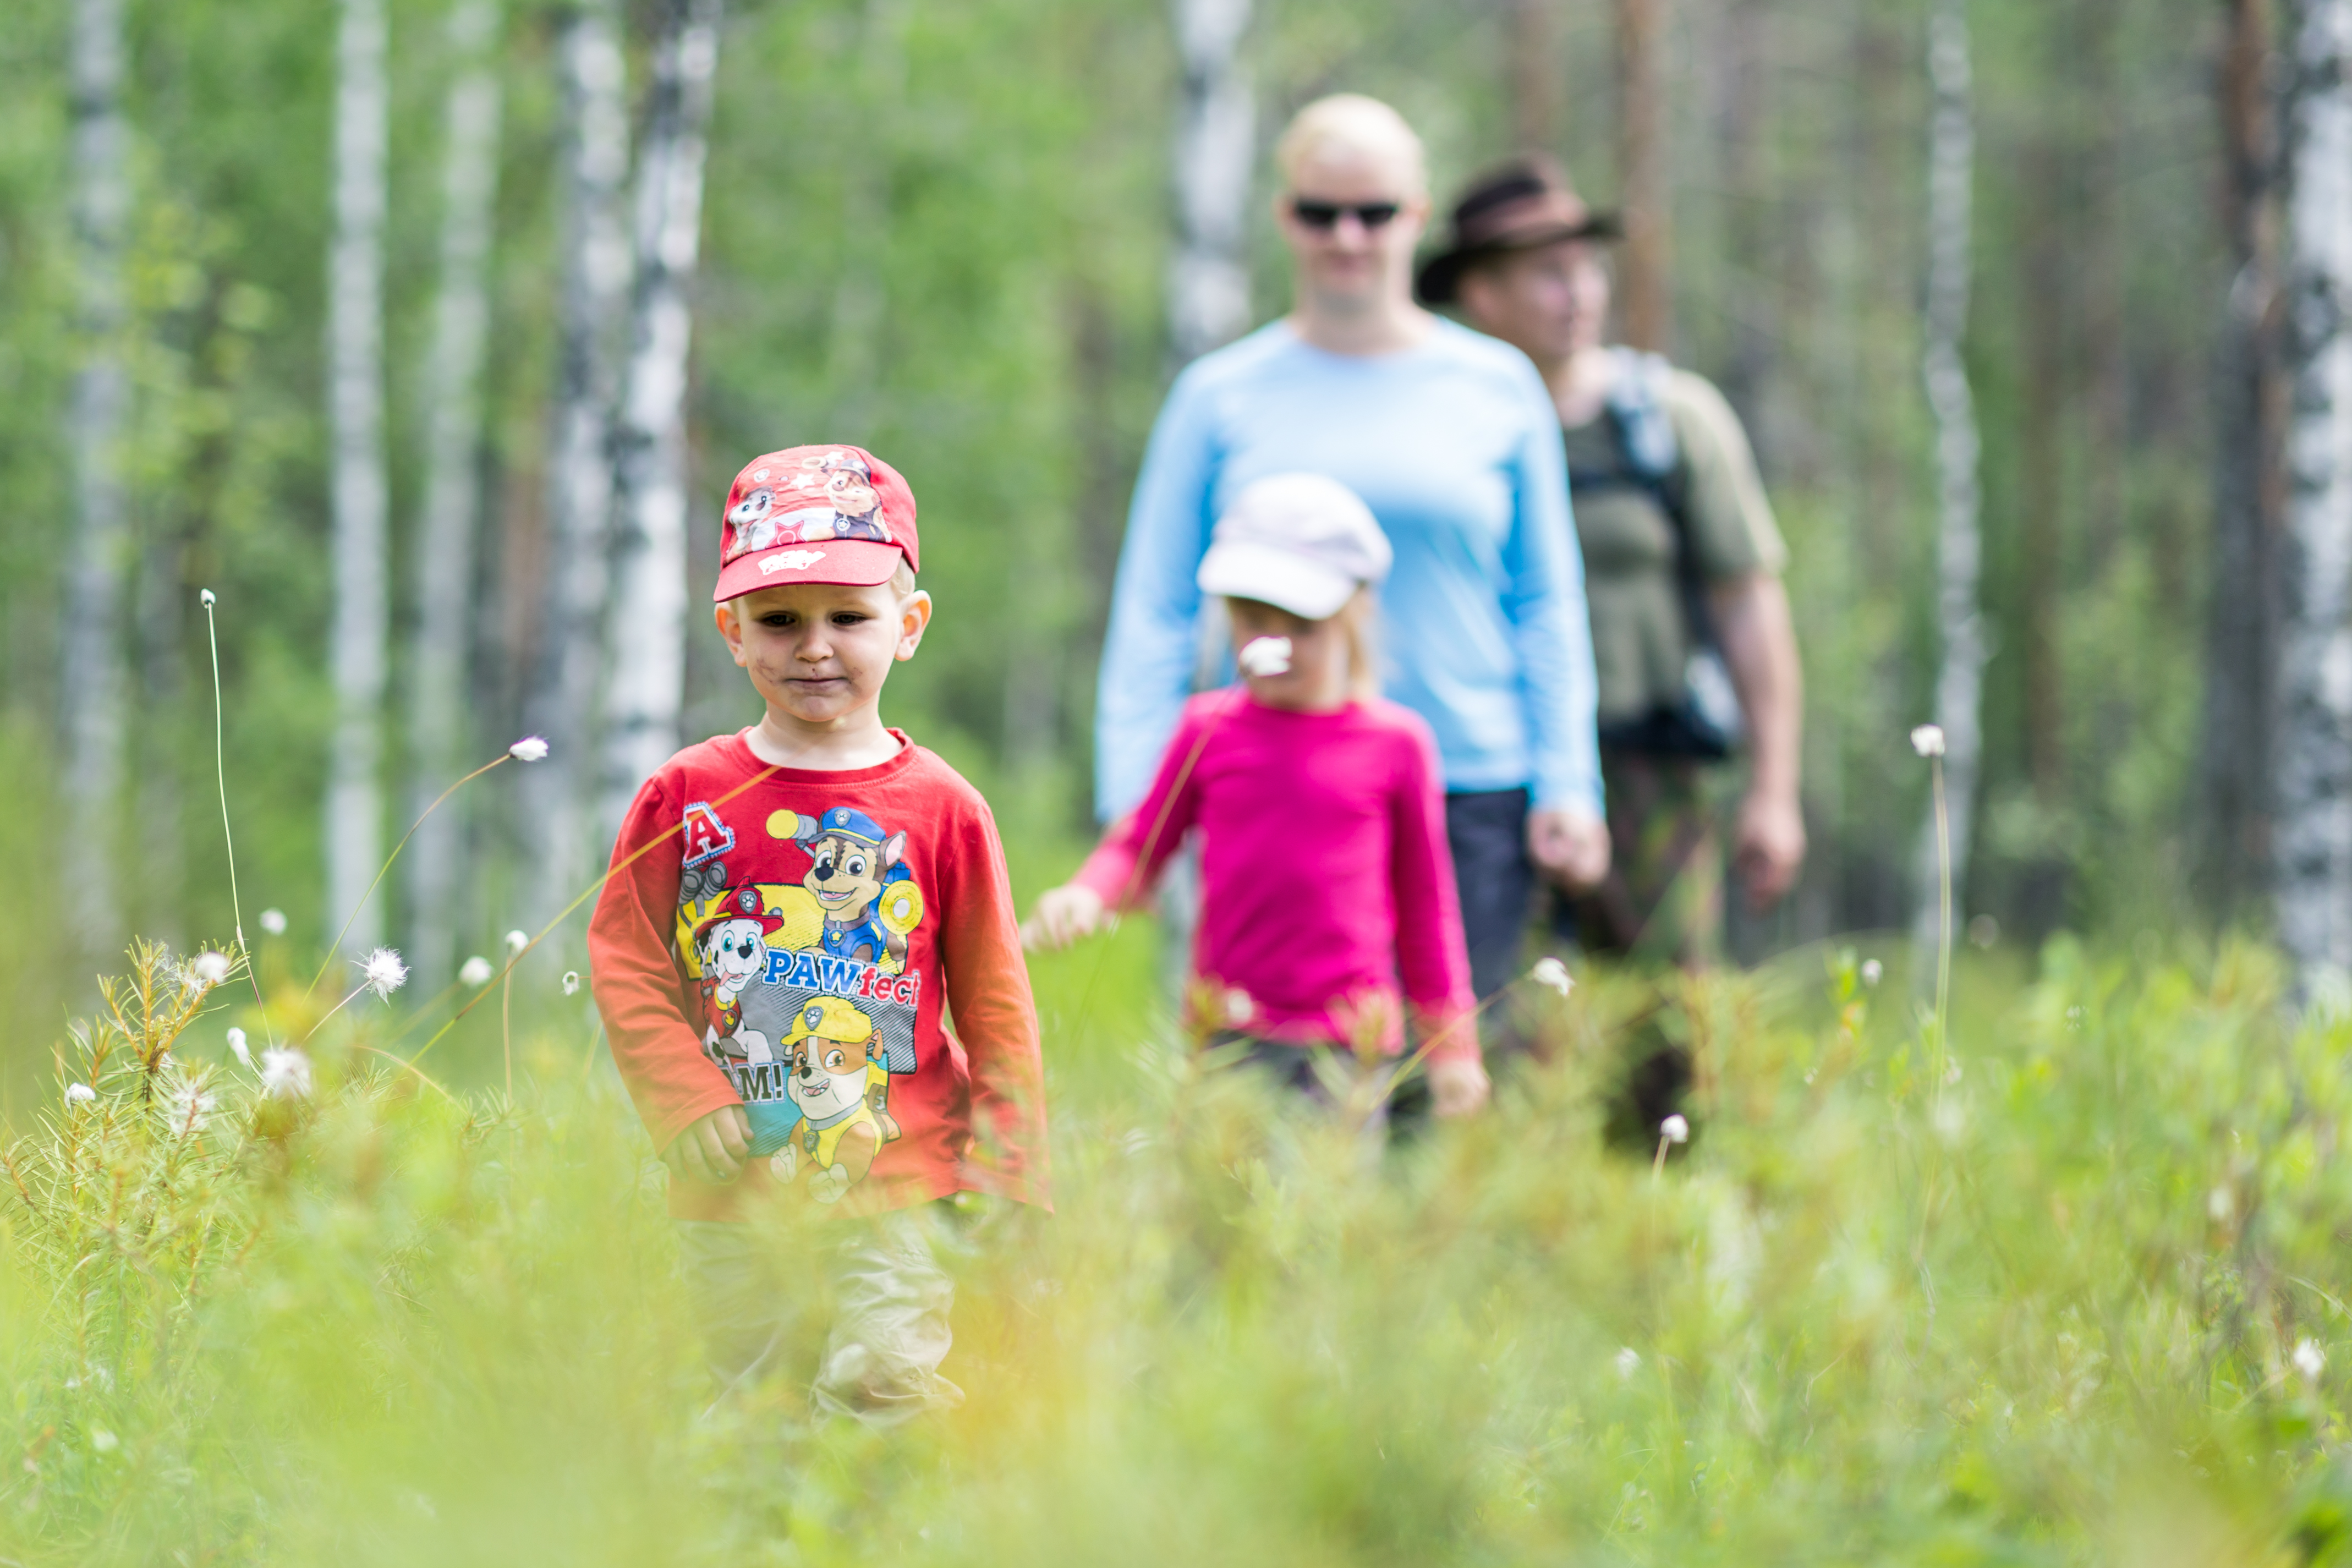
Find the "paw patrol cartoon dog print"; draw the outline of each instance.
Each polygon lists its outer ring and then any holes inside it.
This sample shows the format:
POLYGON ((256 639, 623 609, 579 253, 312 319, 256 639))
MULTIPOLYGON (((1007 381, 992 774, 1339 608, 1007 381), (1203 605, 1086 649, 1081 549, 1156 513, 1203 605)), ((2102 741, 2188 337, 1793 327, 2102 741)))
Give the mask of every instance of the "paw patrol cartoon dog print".
POLYGON ((865 812, 837 805, 813 818, 782 812, 771 824, 772 834, 790 837, 811 856, 811 864, 802 885, 814 897, 824 917, 819 943, 824 952, 877 966, 891 974, 903 971, 908 947, 907 933, 922 919, 923 900, 904 861, 908 837, 903 832, 887 833, 865 812))
POLYGON ((869 1171, 879 1147, 898 1135, 898 1126, 876 1102, 876 1085, 887 1085, 887 1068, 877 1052, 877 1033, 872 1018, 845 998, 820 995, 805 1005, 784 1040, 791 1064, 790 1091, 801 1114, 799 1136, 771 1157, 771 1171, 781 1182, 792 1183, 804 1163, 809 1194, 820 1203, 835 1203, 869 1171))

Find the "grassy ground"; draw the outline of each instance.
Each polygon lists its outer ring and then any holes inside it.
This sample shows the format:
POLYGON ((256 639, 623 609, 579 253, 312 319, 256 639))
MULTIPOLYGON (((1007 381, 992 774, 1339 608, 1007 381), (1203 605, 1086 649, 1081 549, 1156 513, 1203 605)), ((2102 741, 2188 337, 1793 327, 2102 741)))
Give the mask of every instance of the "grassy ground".
POLYGON ((2352 1186, 2336 1147, 2352 1101, 2344 1029, 2280 1030, 2273 967, 2251 949, 2168 965, 2053 946, 2033 977, 1965 972, 1950 1062, 1939 1066, 1900 994, 1821 953, 1675 992, 1659 1015, 1633 981, 1591 974, 1570 999, 1528 998, 1557 1059, 1508 1089, 1494 1113, 1366 1168, 1344 1134, 1274 1112, 1243 1084, 1201 1079, 1152 1018, 1152 932, 1133 925, 1109 942, 1039 965, 1055 1115, 1057 1218, 974 1220, 949 1372, 970 1394, 962 1409, 892 1438, 808 1426, 790 1373, 713 1410, 672 1268, 659 1166, 562 998, 518 998, 518 1089, 444 1094, 365 1051, 385 1008, 320 1049, 312 1100, 261 1101, 226 1058, 226 1008, 112 1050, 89 1103, 50 1102, 11 1148, 0 1206, 0 1559, 12 1563, 2297 1563, 2344 1553, 2352 1480, 2336 1458, 2352 1353, 2352 1186), (1689 1042, 1700 1065, 1696 1140, 1663 1171, 1599 1138, 1598 1091, 1627 1034, 1652 1027, 1689 1042), (186 1134, 183 1071, 208 1064, 217 1104, 186 1134))

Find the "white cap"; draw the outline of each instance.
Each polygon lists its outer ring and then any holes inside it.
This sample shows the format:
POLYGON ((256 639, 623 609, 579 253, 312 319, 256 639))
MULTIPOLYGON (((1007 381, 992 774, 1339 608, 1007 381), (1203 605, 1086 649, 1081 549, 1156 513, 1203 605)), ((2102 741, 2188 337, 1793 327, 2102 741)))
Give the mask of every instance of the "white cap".
POLYGON ((1323 620, 1337 613, 1360 586, 1382 582, 1391 568, 1393 552, 1371 512, 1356 494, 1335 479, 1318 474, 1293 473, 1263 478, 1247 485, 1218 521, 1196 578, 1204 593, 1261 601, 1308 620, 1323 620))

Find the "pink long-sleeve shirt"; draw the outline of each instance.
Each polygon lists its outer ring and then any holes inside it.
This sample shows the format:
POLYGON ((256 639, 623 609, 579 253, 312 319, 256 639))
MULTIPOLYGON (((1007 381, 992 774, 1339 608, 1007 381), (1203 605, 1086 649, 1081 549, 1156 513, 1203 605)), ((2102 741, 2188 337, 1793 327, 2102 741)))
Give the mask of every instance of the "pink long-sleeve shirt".
POLYGON ((1353 1043, 1367 1030, 1390 1052, 1402 1048, 1404 1004, 1410 1004, 1433 1059, 1477 1058, 1475 1003, 1445 826, 1440 764, 1429 728, 1410 710, 1384 700, 1355 701, 1336 711, 1313 713, 1263 707, 1237 687, 1191 699, 1141 805, 1114 826, 1076 877, 1117 910, 1139 903, 1188 832, 1200 831, 1202 908, 1194 940, 1193 972, 1229 996, 1220 1023, 1279 1041, 1353 1043))

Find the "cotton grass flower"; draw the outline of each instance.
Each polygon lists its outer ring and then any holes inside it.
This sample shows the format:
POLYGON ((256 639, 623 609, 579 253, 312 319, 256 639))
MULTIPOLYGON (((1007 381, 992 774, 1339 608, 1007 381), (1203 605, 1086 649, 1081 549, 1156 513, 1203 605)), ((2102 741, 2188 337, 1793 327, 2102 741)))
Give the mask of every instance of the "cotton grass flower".
POLYGON ((1916 754, 1922 758, 1937 758, 1944 755, 1946 748, 1945 733, 1939 725, 1926 724, 1915 728, 1910 733, 1910 742, 1916 754))
POLYGON ((2308 1381, 2316 1381, 2326 1366, 2326 1356, 2320 1346, 2313 1339, 2306 1337, 2299 1340, 2292 1353, 2291 1360, 2295 1369, 2308 1381))
POLYGON ((264 1050, 262 1058, 261 1074, 263 1092, 270 1098, 307 1099, 312 1091, 311 1064, 306 1054, 297 1047, 264 1050))
POLYGON ((1861 965, 1860 977, 1864 986, 1874 988, 1880 984, 1884 973, 1882 963, 1875 959, 1869 959, 1861 965))
POLYGON ((1245 644, 1237 656, 1238 666, 1245 675, 1262 678, 1276 677, 1288 672, 1292 664, 1293 644, 1287 637, 1260 637, 1245 644))
POLYGON ((1634 1349, 1629 1346, 1621 1348, 1612 1358, 1615 1369, 1621 1379, 1631 1379, 1639 1369, 1642 1359, 1634 1349))
POLYGON ((528 948, 530 940, 527 933, 519 929, 509 931, 504 940, 506 948, 511 955, 519 956, 528 948))
POLYGON ((242 1028, 232 1026, 226 1032, 227 1044, 239 1063, 249 1070, 254 1065, 246 1033, 242 1028))
POLYGON ((563 994, 568 996, 577 994, 581 984, 581 977, 577 972, 567 971, 562 977, 562 986, 563 994))
POLYGON ((288 919, 281 910, 270 908, 263 910, 259 917, 259 923, 265 933, 273 936, 284 935, 288 928, 288 919))
POLYGON ((527 736, 512 743, 509 749, 509 755, 523 763, 534 763, 544 759, 550 752, 549 742, 540 736, 527 736))
POLYGON ((1559 958, 1548 955, 1538 960, 1528 973, 1528 978, 1536 984, 1552 991, 1563 998, 1570 994, 1576 982, 1559 958))
POLYGON ((379 998, 385 999, 406 982, 410 971, 396 950, 380 946, 360 962, 364 987, 374 991, 379 998))
POLYGON ((1239 1028, 1246 1026, 1255 1016, 1255 1005, 1247 993, 1238 988, 1232 988, 1225 992, 1223 998, 1223 1009, 1226 1025, 1231 1027, 1239 1028))
POLYGON ((68 1085, 65 1092, 65 1099, 68 1104, 83 1104, 94 1102, 97 1098, 96 1092, 92 1087, 84 1083, 76 1082, 68 1085))
POLYGON ((1690 1130, 1686 1119, 1679 1113, 1667 1115, 1660 1123, 1660 1133, 1664 1142, 1672 1144, 1682 1144, 1687 1142, 1690 1130))
POLYGON ((489 982, 495 972, 492 964, 487 958, 480 955, 474 955, 467 958, 460 968, 458 978, 461 983, 470 987, 479 988, 489 982))
POLYGON ((205 950, 196 954, 190 963, 190 972, 207 987, 216 986, 226 981, 231 971, 231 961, 227 955, 215 950, 205 950))

